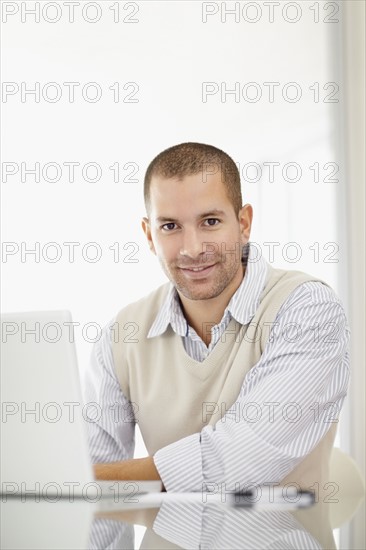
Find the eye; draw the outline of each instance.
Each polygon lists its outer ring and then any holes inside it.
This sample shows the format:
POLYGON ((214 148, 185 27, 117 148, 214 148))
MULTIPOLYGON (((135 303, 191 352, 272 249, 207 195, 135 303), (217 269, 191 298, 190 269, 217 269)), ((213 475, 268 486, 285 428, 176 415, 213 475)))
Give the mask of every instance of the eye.
POLYGON ((161 226, 161 228, 165 231, 169 231, 167 232, 174 230, 176 225, 174 222, 170 222, 161 226))
POLYGON ((205 224, 212 227, 218 225, 220 222, 220 220, 215 218, 209 218, 204 221, 205 224))

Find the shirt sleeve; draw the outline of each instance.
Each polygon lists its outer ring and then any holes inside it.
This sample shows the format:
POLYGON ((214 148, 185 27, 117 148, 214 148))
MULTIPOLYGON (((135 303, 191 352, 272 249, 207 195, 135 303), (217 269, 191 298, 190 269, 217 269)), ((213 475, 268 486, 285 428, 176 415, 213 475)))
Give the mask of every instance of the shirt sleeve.
POLYGON ((86 419, 87 423, 88 439, 92 463, 105 462, 111 462, 129 459, 133 457, 135 442, 135 419, 132 405, 122 392, 114 370, 114 365, 111 342, 112 332, 110 328, 113 324, 113 319, 102 331, 100 339, 94 344, 89 365, 84 378, 84 389, 87 411, 94 411, 86 419))
POLYGON ((220 503, 209 503, 210 496, 207 494, 207 502, 163 502, 156 517, 153 527, 154 532, 166 540, 182 548, 198 549, 225 548, 259 548, 263 549, 319 550, 323 548, 320 544, 290 512, 277 510, 268 511, 238 508, 230 506, 224 501, 220 503))
POLYGON ((309 282, 299 286, 283 304, 276 318, 263 353, 257 364, 247 373, 237 400, 214 426, 205 426, 201 432, 188 436, 161 449, 154 454, 154 461, 167 491, 200 491, 211 484, 225 483, 225 487, 235 489, 237 483, 254 483, 258 484, 280 482, 315 447, 338 417, 346 394, 349 378, 349 330, 342 305, 330 288, 320 282, 309 282))

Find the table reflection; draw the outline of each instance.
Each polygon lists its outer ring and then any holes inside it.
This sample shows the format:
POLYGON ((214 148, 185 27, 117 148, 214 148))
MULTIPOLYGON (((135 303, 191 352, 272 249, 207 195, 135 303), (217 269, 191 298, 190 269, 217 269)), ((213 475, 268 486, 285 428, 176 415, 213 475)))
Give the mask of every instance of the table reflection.
POLYGON ((89 549, 106 548, 134 548, 133 535, 129 528, 134 522, 146 525, 147 529, 141 545, 141 549, 163 549, 167 548, 200 549, 264 549, 268 548, 303 549, 335 549, 336 547, 329 519, 329 508, 321 503, 307 509, 290 511, 237 508, 217 503, 185 503, 163 502, 159 509, 134 512, 130 511, 116 511, 99 513, 93 522, 89 542, 89 549))
POLYGON ((336 548, 333 536, 334 529, 340 527, 336 533, 340 549, 365 549, 365 509, 363 497, 346 497, 331 503, 322 502, 305 509, 281 509, 276 505, 269 509, 258 509, 237 508, 221 502, 181 501, 173 494, 166 494, 167 499, 152 495, 151 507, 147 509, 147 503, 141 500, 132 508, 122 503, 113 504, 108 498, 94 503, 76 499, 71 502, 65 499, 56 501, 35 498, 28 495, 25 499, 3 496, 0 502, 1 532, 0 547, 9 550, 31 549, 38 550, 132 549, 137 548, 162 550, 167 548, 202 549, 276 549, 283 548, 332 550, 336 548))

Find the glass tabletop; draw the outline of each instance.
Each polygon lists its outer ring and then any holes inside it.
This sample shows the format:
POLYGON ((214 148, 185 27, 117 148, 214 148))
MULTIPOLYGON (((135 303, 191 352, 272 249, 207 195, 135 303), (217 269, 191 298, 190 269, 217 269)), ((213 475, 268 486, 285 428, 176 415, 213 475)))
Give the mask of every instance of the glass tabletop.
POLYGON ((118 549, 163 549, 168 548, 201 549, 264 549, 268 548, 309 549, 365 549, 365 505, 364 498, 349 496, 342 501, 328 503, 320 502, 302 509, 281 506, 275 503, 265 507, 238 507, 226 502, 197 498, 184 498, 180 495, 169 494, 165 499, 157 495, 157 500, 141 500, 132 506, 122 502, 113 505, 109 502, 90 502, 80 499, 51 501, 28 496, 22 499, 18 497, 2 497, 1 508, 1 548, 6 549, 118 549))

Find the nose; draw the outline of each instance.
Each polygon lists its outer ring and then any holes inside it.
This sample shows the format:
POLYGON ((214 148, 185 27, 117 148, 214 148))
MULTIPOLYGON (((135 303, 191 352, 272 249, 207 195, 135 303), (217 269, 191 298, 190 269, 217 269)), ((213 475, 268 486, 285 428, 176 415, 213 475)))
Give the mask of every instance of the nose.
POLYGON ((194 228, 190 229, 185 228, 182 237, 182 241, 180 249, 180 254, 183 256, 187 256, 193 259, 197 259, 203 252, 203 245, 202 241, 197 232, 194 228))

